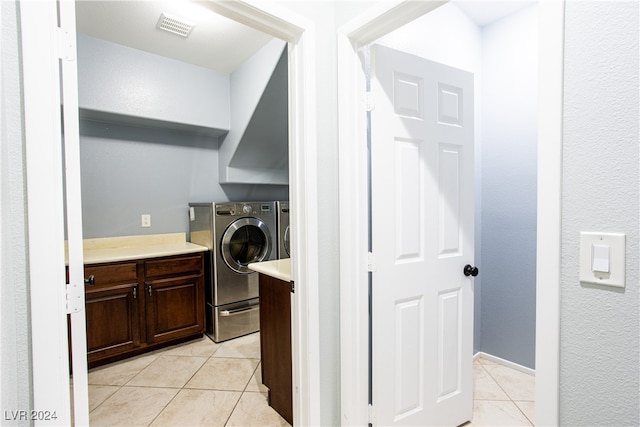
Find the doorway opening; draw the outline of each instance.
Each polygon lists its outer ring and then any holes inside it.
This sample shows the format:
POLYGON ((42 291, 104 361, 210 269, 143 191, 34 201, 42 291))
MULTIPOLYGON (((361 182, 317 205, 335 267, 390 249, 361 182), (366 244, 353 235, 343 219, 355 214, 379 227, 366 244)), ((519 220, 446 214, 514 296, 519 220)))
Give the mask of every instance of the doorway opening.
MULTIPOLYGON (((304 74, 308 78, 302 78, 298 77, 294 83, 291 78, 288 85, 292 92, 291 95, 285 98, 292 101, 292 106, 288 109, 289 125, 285 124, 285 133, 289 135, 289 160, 284 160, 284 166, 295 165, 302 159, 296 157, 304 154, 305 148, 296 148, 301 137, 305 138, 306 142, 314 140, 307 133, 308 130, 313 129, 313 120, 305 120, 303 126, 301 117, 308 108, 304 104, 308 98, 297 94, 293 91, 298 90, 300 95, 303 91, 299 88, 311 82, 310 73, 302 73, 303 51, 301 47, 302 41, 309 39, 308 34, 304 34, 306 24, 299 22, 294 23, 285 21, 279 16, 277 10, 272 10, 265 12, 260 9, 249 8, 247 5, 229 5, 221 3, 202 4, 205 9, 200 12, 211 12, 206 9, 210 9, 223 15, 232 15, 232 19, 239 19, 249 26, 266 33, 268 37, 273 37, 283 39, 285 43, 290 43, 284 50, 284 55, 289 57, 289 75, 300 76, 304 74)), ((305 268, 310 264, 303 258, 308 254, 304 251, 306 244, 306 240, 305 236, 313 234, 314 226, 309 227, 305 227, 304 223, 313 220, 303 213, 308 210, 305 204, 308 197, 313 197, 313 190, 305 187, 306 181, 296 180, 295 173, 292 173, 292 181, 296 181, 290 186, 290 191, 284 191, 280 188, 276 188, 277 184, 281 185, 281 175, 276 176, 276 183, 267 187, 267 191, 271 191, 270 196, 261 195, 257 197, 255 188, 250 188, 247 195, 240 195, 244 189, 238 185, 232 184, 225 186, 223 191, 227 194, 216 197, 217 196, 205 195, 206 191, 200 191, 201 195, 195 194, 190 195, 193 201, 194 196, 198 200, 212 200, 227 198, 233 199, 251 200, 255 197, 257 199, 268 199, 287 200, 291 199, 291 203, 295 206, 295 210, 292 216, 291 222, 295 224, 296 218, 303 218, 301 222, 300 231, 291 236, 291 243, 294 249, 293 252, 297 252, 296 247, 301 253, 299 258, 305 261, 298 261, 296 256, 293 257, 294 270, 291 277, 296 278, 296 272, 300 272, 304 275, 305 268), (301 196, 301 189, 311 190, 302 192, 305 194, 301 196), (298 217, 295 214, 299 211, 302 216, 298 217)), ((238 157, 237 152, 231 159, 229 165, 233 167, 234 171, 239 170, 236 166, 244 167, 248 162, 246 152, 238 157), (240 157, 244 158, 239 160, 240 157)), ((209 185, 213 185, 218 177, 216 173, 215 176, 207 178, 214 178, 201 180, 200 184, 207 186, 207 180, 209 185)), ((296 397, 298 405, 300 404, 301 400, 297 398, 307 390, 306 385, 295 388, 299 393, 296 397)), ((192 145, 204 152, 197 137, 195 143, 186 143, 187 147, 192 145)), ((305 306, 305 302, 301 300, 295 305, 295 309, 305 306)), ((304 317, 294 313, 294 323, 301 320, 304 317)), ((299 366, 305 364, 305 360, 296 358, 296 364, 299 366)), ((201 158, 192 159, 202 166, 202 161, 205 159, 201 158)), ((297 410, 304 417, 306 412, 298 406, 297 410)), ((304 290, 297 295, 304 298, 306 294, 306 290, 304 290)), ((298 340, 294 338, 294 345, 304 345, 298 340)), ((223 143, 225 150, 229 145, 229 140, 223 143)), ((172 148, 166 142, 162 148, 172 148)), ((294 325, 293 330, 295 334, 298 329, 294 325)), ((122 133, 123 126, 120 126, 119 133, 122 133)), ((223 150, 220 150, 219 156, 221 159, 223 150)), ((302 403, 307 407, 306 398, 302 403)), ((306 378, 306 376, 297 375, 297 379, 301 377, 306 378)), ((283 109, 273 109, 272 111, 280 111, 283 109)), ((283 113, 287 114, 287 109, 285 108, 283 113)), ((201 129, 196 126, 196 132, 201 129)), ((275 150, 269 150, 270 155, 275 150)), ((312 291, 312 285, 307 289, 312 291)), ((143 6, 150 6, 149 2, 143 6)), ((224 175, 221 170, 220 176, 224 175)), ((128 132, 131 129, 124 129, 128 132)), ((281 163, 283 159, 278 159, 281 163)), ((270 129, 275 128, 272 125, 270 129)), ((311 284, 316 281, 312 280, 311 284)))
MULTIPOLYGON (((540 17, 536 24, 541 31, 534 44, 540 43, 541 60, 540 70, 550 67, 537 78, 541 112, 534 125, 539 142, 533 152, 538 154, 537 171, 545 171, 546 179, 540 175, 532 180, 538 181, 537 206, 537 219, 538 235, 531 237, 534 255, 537 247, 537 295, 531 300, 538 303, 535 312, 552 312, 549 323, 540 316, 534 321, 537 330, 528 333, 532 342, 544 332, 554 338, 558 338, 557 317, 557 291, 550 283, 558 283, 558 266, 553 257, 557 252, 557 242, 551 240, 559 237, 559 204, 555 198, 559 193, 559 153, 560 141, 559 122, 561 67, 562 13, 562 3, 540 5, 540 17), (550 266, 548 270, 541 273, 540 265, 550 266), (551 221, 541 222, 541 218, 550 218, 551 221), (551 175, 547 173, 549 166, 552 171, 551 175), (550 49, 545 52, 543 45, 550 49)), ((341 28, 340 50, 341 70, 353 70, 360 65, 355 53, 361 47, 386 36, 421 14, 427 14, 437 5, 417 11, 407 5, 403 10, 401 6, 384 10, 371 10, 341 28), (374 27, 377 20, 381 20, 383 15, 388 25, 374 27)), ((557 343, 552 339, 535 348, 537 384, 538 420, 557 420, 557 343)), ((359 357, 363 362, 365 342, 354 335, 366 329, 361 312, 354 314, 343 310, 344 315, 352 319, 356 326, 343 326, 343 373, 351 357, 359 357), (355 343, 345 342, 355 339, 355 343)), ((368 380, 366 372, 354 366, 354 372, 349 379, 343 378, 343 414, 350 417, 367 416, 361 410, 352 406, 366 398, 348 383, 355 380, 362 386, 368 380)), ((355 189, 360 185, 363 193, 366 173, 366 163, 358 158, 366 158, 366 154, 361 149, 342 146, 342 158, 352 165, 356 162, 358 173, 352 183, 355 189)), ((365 297, 359 290, 345 289, 341 297, 349 306, 364 307, 365 297)), ((356 125, 341 125, 341 136, 348 136, 363 143, 364 124, 356 122, 356 125)), ((365 250, 365 244, 353 244, 351 239, 366 239, 364 230, 355 230, 349 237, 342 236, 343 247, 351 251, 365 250)), ((346 94, 341 100, 344 107, 340 117, 353 117, 358 108, 362 110, 366 107, 357 101, 349 103, 346 94)), ((347 280, 351 283, 366 283, 364 275, 352 270, 348 264, 342 267, 343 280, 347 280)), ((347 84, 363 86, 363 76, 357 73, 344 79, 343 90, 348 91, 347 84)), ((451 40, 438 39, 441 54, 452 54, 446 50, 451 44, 451 40)), ((341 206, 352 215, 363 200, 341 206)), ((429 39, 422 36, 420 44, 414 41, 411 45, 429 44, 429 39)), ((457 27, 450 30, 458 37, 464 28, 457 27)), ((535 195, 531 210, 535 212, 535 195)), ((442 20, 434 25, 447 25, 442 20)), ((360 211, 363 221, 366 212, 360 211)), ((477 3, 478 8, 484 8, 483 4, 477 3)), ((366 290, 366 285, 357 285, 366 290)))
MULTIPOLYGON (((294 417, 302 424, 312 424, 317 414, 318 379, 314 368, 318 364, 316 310, 313 309, 317 290, 317 238, 315 174, 315 118, 304 113, 313 110, 314 75, 311 68, 314 51, 314 34, 307 20, 276 6, 259 7, 240 2, 210 2, 206 6, 225 16, 240 20, 244 23, 288 42, 289 70, 294 77, 289 81, 291 110, 297 112, 289 122, 290 145, 289 149, 292 174, 291 203, 293 204, 291 245, 293 249, 292 279, 308 284, 304 289, 299 289, 292 299, 293 312, 292 333, 296 390, 294 396, 294 417)), ((25 66, 25 126, 29 134, 39 135, 37 130, 44 122, 53 123, 46 137, 26 138, 30 153, 48 152, 41 149, 52 141, 60 140, 60 111, 49 106, 59 104, 60 86, 78 88, 75 76, 64 74, 58 82, 58 72, 52 72, 53 78, 41 84, 37 63, 41 68, 58 69, 57 49, 51 46, 41 47, 41 40, 58 40, 57 17, 54 6, 41 4, 25 6, 22 14, 24 46, 34 59, 25 66), (37 108, 44 97, 51 101, 46 108, 37 108)), ((42 304, 42 310, 38 309, 38 328, 33 328, 32 343, 56 341, 55 345, 35 345, 33 352, 38 368, 47 368, 34 370, 34 389, 40 391, 34 403, 37 407, 64 408, 69 406, 68 394, 59 392, 68 386, 68 366, 59 362, 56 369, 50 369, 46 361, 52 359, 63 361, 68 350, 66 341, 59 332, 67 329, 63 305, 42 304)), ((32 294, 48 295, 46 288, 52 277, 59 277, 64 252, 61 243, 64 233, 62 219, 50 232, 30 234, 30 245, 41 250, 32 254, 31 263, 42 267, 42 274, 51 276, 46 280, 33 280, 32 294), (59 265, 52 265, 47 259, 55 260, 59 265)), ((59 198, 54 214, 48 209, 29 211, 31 224, 52 226, 52 217, 62 218, 62 200, 59 181, 45 179, 51 175, 58 177, 62 168, 61 157, 55 155, 48 158, 51 162, 39 169, 41 179, 30 179, 29 193, 34 195, 51 194, 59 198)), ((82 268, 81 256, 70 257, 69 266, 75 269, 82 268)), ((27 155, 28 169, 35 170, 36 157, 27 155)), ((60 301, 64 301, 64 289, 55 288, 56 295, 60 301)), ((79 171, 77 175, 67 176, 67 180, 79 181, 79 171)), ((69 23, 69 32, 75 35, 75 23, 69 23)), ((66 127, 66 134, 77 133, 73 127, 66 127)))

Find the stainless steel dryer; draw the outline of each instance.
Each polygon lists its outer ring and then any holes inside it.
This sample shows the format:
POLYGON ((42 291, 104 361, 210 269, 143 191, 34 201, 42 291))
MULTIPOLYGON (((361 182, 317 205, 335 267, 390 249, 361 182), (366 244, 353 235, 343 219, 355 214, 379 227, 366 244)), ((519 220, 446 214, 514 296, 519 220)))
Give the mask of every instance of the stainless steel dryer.
POLYGON ((258 273, 248 270, 249 263, 276 259, 276 209, 275 202, 227 202, 223 203, 190 203, 190 241, 210 248, 206 268, 206 287, 205 291, 206 307, 206 332, 216 343, 254 332, 259 330, 258 273))
POLYGON ((289 210, 289 201, 276 201, 277 215, 278 251, 278 259, 290 258, 291 251, 290 250, 290 233, 289 210))

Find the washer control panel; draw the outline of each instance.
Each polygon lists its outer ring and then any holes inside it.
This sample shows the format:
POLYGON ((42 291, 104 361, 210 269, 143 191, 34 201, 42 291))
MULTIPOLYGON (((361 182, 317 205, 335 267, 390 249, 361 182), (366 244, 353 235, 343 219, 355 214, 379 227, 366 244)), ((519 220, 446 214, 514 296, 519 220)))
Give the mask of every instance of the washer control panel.
POLYGON ((274 209, 273 205, 269 203, 261 203, 257 202, 247 203, 234 203, 230 202, 216 205, 216 215, 227 216, 245 216, 255 214, 265 214, 272 213, 274 209))

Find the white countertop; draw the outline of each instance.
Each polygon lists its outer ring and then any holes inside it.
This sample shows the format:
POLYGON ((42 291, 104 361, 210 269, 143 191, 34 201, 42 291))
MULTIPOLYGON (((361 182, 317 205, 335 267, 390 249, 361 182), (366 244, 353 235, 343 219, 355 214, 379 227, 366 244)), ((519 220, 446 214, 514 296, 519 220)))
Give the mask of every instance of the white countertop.
POLYGON ((248 268, 252 270, 287 282, 291 282, 291 261, 288 257, 287 259, 274 260, 248 264, 248 268))
MULTIPOLYGON (((83 248, 84 264, 92 264, 159 257, 208 251, 206 247, 194 244, 186 241, 186 233, 169 233, 164 234, 114 237, 87 239, 83 240, 83 248)), ((68 259, 67 249, 65 244, 65 252, 67 263, 68 259)))

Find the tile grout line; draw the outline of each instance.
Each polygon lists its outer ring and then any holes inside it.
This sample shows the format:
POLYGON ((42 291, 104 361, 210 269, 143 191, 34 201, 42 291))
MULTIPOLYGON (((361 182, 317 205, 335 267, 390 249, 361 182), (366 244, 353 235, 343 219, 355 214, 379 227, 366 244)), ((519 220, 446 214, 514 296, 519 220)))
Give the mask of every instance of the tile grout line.
MULTIPOLYGON (((117 385, 113 387, 119 387, 105 399, 101 402, 92 410, 89 411, 89 417, 91 413, 95 411, 111 398, 114 395, 122 389, 125 385, 121 385, 117 385)), ((101 385, 95 384, 88 384, 88 386, 95 385, 99 386, 101 385)))
MULTIPOLYGON (((178 390, 178 391, 163 407, 158 413, 146 426, 151 426, 155 420, 159 417, 184 389, 188 383, 200 370, 215 353, 219 349, 217 348, 202 364, 184 383, 178 390)), ((181 357, 203 357, 201 356, 188 355, 186 356, 178 356, 181 357)), ((160 353, 158 357, 163 356, 160 353)), ((167 386, 163 388, 168 388, 167 386)), ((162 388, 164 387, 159 387, 162 388)))
MULTIPOLYGON (((255 375, 255 373, 260 365, 260 363, 258 363, 255 368, 249 379, 245 385, 244 388, 229 415, 224 425, 226 426, 233 415, 240 401, 244 395, 248 386, 251 381, 251 380, 255 375)), ((249 360, 251 359, 246 359, 249 360)))
POLYGON ((529 418, 515 401, 513 401, 516 406, 518 409, 531 425, 531 426, 535 426, 535 423, 529 418))
POLYGON ((496 378, 485 368, 484 363, 483 365, 480 361, 480 364, 482 368, 490 378, 494 381, 507 397, 508 397, 509 401, 513 402, 513 400, 509 393, 508 393, 496 378))
MULTIPOLYGON (((509 400, 517 409, 529 423, 532 426, 536 426, 523 411, 520 407, 512 397, 502 385, 499 380, 494 377, 489 370, 486 369, 484 365, 480 360, 482 358, 479 358, 479 363, 485 372, 489 375, 505 394, 509 399, 509 400)), ((503 364, 499 366, 504 366, 503 364)), ((514 368, 509 368, 512 369, 514 368)))

